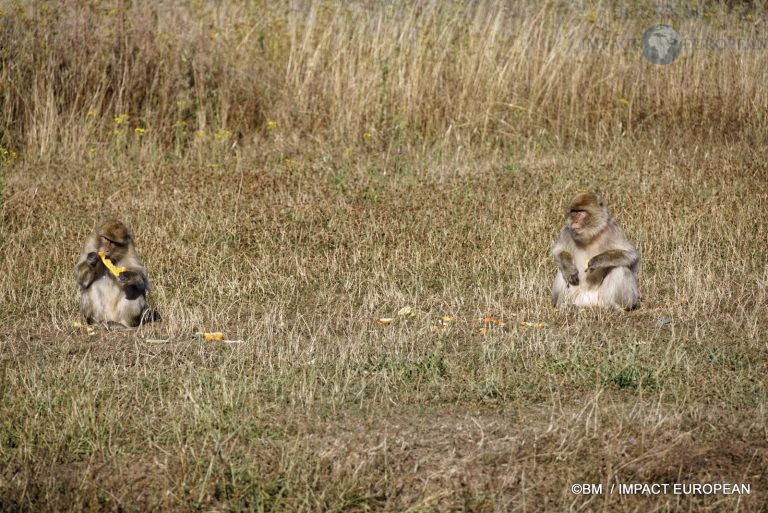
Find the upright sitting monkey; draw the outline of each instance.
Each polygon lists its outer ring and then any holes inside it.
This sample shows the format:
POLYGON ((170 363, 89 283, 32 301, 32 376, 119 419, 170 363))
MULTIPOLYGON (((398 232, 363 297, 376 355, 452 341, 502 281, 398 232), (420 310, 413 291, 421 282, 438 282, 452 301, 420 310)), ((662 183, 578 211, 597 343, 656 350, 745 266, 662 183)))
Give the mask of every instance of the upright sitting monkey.
POLYGON ((152 319, 153 315, 148 306, 146 297, 151 289, 146 270, 135 249, 132 236, 124 224, 116 220, 109 220, 100 225, 96 231, 87 238, 75 268, 76 278, 81 294, 81 312, 89 324, 117 324, 127 327, 134 327, 152 319), (114 272, 106 267, 109 261, 115 269, 114 272))

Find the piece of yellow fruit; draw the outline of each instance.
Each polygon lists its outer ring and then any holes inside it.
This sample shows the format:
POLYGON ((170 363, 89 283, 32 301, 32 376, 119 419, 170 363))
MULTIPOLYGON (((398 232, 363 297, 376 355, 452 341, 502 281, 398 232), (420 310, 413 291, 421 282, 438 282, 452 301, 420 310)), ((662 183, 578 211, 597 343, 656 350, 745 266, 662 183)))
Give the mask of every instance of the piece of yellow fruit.
POLYGON ((85 329, 88 335, 96 335, 96 329, 89 325, 85 325, 80 322, 76 321, 72 321, 71 326, 76 329, 85 329))
POLYGON ((113 264, 110 259, 106 258, 103 251, 99 251, 98 254, 104 264, 116 278, 120 274, 128 269, 125 267, 118 267, 113 264))
POLYGON ((225 341, 223 332, 197 332, 192 336, 196 339, 207 341, 225 341))

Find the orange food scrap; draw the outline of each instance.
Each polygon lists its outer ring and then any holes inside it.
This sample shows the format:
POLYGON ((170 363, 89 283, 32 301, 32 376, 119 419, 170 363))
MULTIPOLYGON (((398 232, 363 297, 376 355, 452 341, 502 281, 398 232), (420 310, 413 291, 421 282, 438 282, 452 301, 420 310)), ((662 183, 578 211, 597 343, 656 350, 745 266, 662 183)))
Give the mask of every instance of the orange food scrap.
POLYGON ((500 326, 504 326, 506 323, 501 319, 496 318, 492 316, 486 316, 481 319, 481 321, 483 324, 500 326))

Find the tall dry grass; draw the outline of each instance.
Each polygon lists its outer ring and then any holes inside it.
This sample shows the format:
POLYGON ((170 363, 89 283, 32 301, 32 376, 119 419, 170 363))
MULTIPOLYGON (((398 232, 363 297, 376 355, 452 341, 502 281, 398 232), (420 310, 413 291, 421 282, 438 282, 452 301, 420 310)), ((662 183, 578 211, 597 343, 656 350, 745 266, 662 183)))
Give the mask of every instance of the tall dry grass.
MULTIPOLYGON (((654 67, 636 51, 599 52, 580 49, 583 36, 638 36, 653 20, 616 20, 610 2, 280 2, 0 2, 0 511, 422 511, 761 511, 768 507, 767 383, 768 271, 763 235, 768 229, 768 151, 764 145, 767 89, 765 51, 687 51, 671 66, 654 67), (553 310, 548 289, 556 270, 548 251, 570 192, 599 188, 620 223, 641 251, 641 309, 630 313, 553 310), (154 288, 149 298, 164 320, 127 331, 87 330, 71 326, 80 316, 72 267, 86 233, 107 213, 121 217, 132 228, 154 288), (751 496, 609 494, 610 484, 659 483, 751 483, 751 496), (198 329, 221 330, 242 344, 205 343, 192 338, 198 329), (569 487, 579 482, 605 485, 606 494, 576 496, 569 487)), ((763 35, 762 10, 706 3, 701 19, 673 21, 682 34, 763 35)))
MULTIPOLYGON (((125 119, 131 128, 145 129, 143 137, 182 152, 191 142, 213 138, 239 138, 240 144, 255 142, 276 123, 300 137, 352 144, 366 138, 388 145, 444 142, 505 144, 530 135, 556 143, 612 141, 622 136, 741 138, 760 140, 767 134, 766 51, 685 50, 674 66, 658 67, 646 62, 638 50, 596 51, 584 40, 638 38, 649 25, 665 20, 619 17, 615 2, 411 2, 402 0, 342 3, 309 1, 127 3, 117 1, 0 3, 0 143, 33 156, 84 150, 89 145, 113 140, 114 118, 125 119)), ((765 38, 765 20, 758 5, 746 11, 708 2, 697 8, 695 17, 669 20, 686 37, 765 38)))

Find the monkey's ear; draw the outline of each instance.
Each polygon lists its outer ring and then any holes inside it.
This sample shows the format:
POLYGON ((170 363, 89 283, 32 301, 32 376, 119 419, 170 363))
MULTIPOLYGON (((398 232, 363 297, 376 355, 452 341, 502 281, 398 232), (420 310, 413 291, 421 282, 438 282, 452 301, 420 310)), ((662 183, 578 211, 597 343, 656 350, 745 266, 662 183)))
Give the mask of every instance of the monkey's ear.
POLYGON ((598 205, 602 208, 606 206, 606 203, 603 197, 600 193, 596 191, 595 193, 594 193, 598 201, 598 205))

